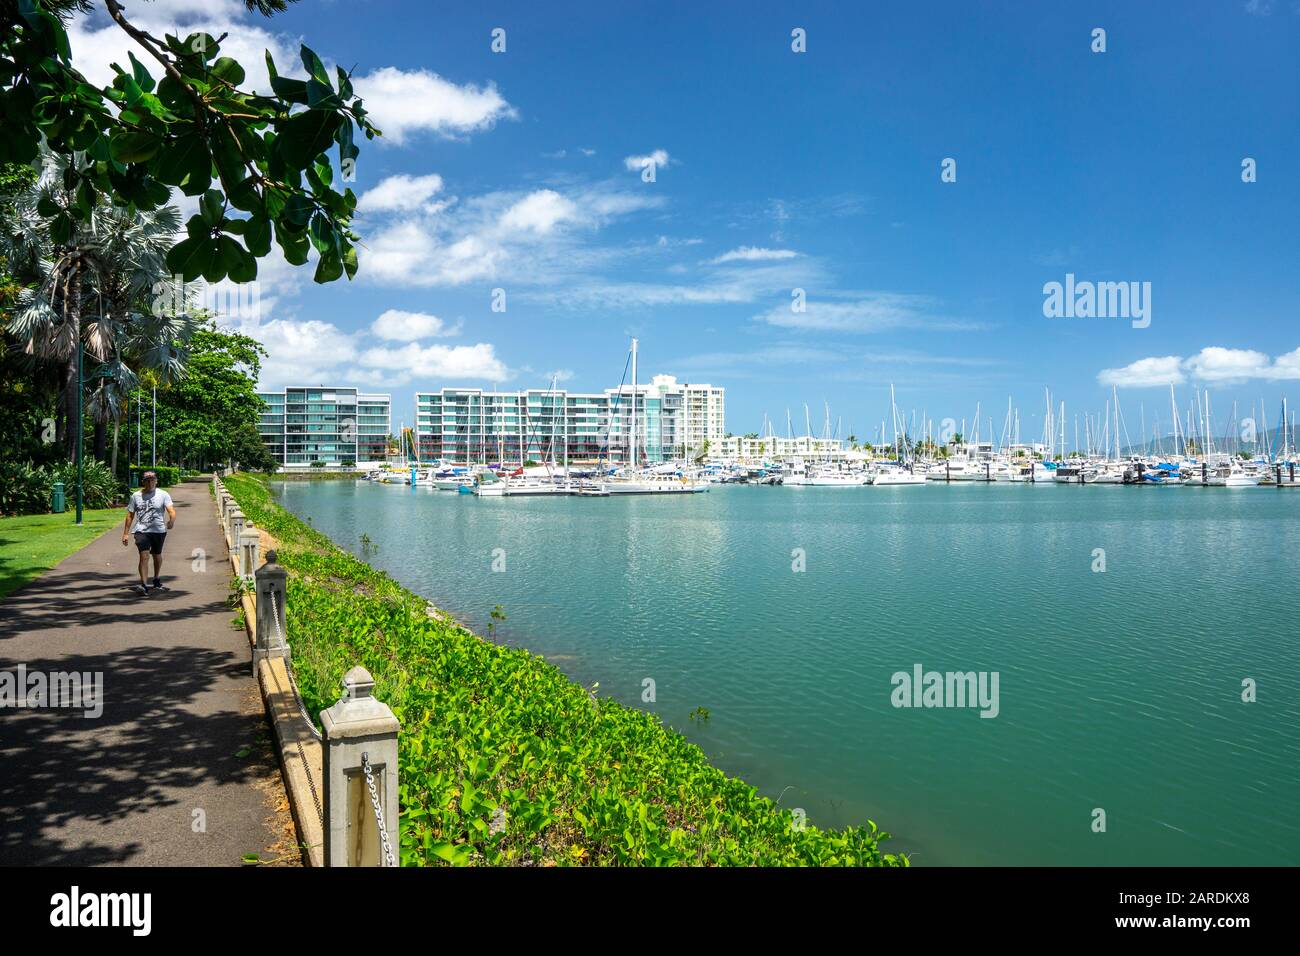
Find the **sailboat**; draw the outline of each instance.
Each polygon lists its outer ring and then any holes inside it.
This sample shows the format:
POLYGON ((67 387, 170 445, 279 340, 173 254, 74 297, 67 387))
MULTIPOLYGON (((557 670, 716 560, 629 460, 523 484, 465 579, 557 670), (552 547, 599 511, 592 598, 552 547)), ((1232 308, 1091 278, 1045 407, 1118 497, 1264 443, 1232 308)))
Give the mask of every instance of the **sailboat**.
POLYGON ((872 486, 916 486, 925 485, 927 480, 925 475, 915 473, 907 462, 907 451, 903 443, 899 441, 898 426, 898 413, 896 405, 894 387, 891 382, 890 390, 893 431, 897 460, 897 465, 883 465, 871 481, 872 486))
POLYGON ((709 486, 703 481, 697 481, 682 474, 664 474, 643 470, 639 466, 642 449, 637 437, 637 381, 637 339, 632 339, 632 406, 629 421, 627 448, 627 466, 622 473, 606 479, 600 488, 612 495, 675 495, 694 494, 709 490, 709 486))

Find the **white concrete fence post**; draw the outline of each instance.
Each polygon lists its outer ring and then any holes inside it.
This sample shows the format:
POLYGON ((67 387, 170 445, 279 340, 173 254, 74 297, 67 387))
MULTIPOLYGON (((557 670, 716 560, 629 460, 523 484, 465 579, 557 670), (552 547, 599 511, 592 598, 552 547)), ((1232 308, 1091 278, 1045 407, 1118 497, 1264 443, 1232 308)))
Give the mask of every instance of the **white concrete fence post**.
POLYGON ((228 551, 232 562, 237 561, 238 557, 239 539, 245 524, 245 518, 241 509, 237 506, 230 511, 229 532, 229 540, 228 551))
POLYGON ((261 660, 276 657, 289 658, 291 653, 287 638, 286 599, 287 571, 277 563, 275 550, 268 550, 265 563, 253 573, 255 596, 256 618, 254 633, 253 674, 257 674, 258 665, 261 660))
POLYGON ((260 534, 250 521, 244 527, 238 539, 239 559, 238 567, 239 575, 245 582, 252 583, 254 574, 258 564, 260 545, 260 534))
POLYGON ((324 734, 323 751, 324 801, 324 865, 335 867, 361 867, 399 865, 398 793, 398 732, 401 726, 389 707, 373 697, 374 678, 363 667, 353 667, 344 678, 345 696, 320 714, 324 734), (376 802, 383 816, 384 831, 382 835, 375 809, 376 802))

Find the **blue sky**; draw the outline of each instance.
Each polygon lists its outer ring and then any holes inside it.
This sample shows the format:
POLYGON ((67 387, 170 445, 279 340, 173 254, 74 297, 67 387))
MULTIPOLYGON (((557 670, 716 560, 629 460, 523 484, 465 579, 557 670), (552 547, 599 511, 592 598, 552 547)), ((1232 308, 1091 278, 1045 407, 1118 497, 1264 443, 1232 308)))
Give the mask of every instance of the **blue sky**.
MULTIPOLYGON (((1167 423, 1169 380, 1184 402, 1198 382, 1212 389, 1217 424, 1263 399, 1271 422, 1283 393, 1300 400, 1298 227, 1300 223, 1300 0, 1156 3, 547 3, 301 2, 268 21, 231 0, 161 0, 135 4, 139 21, 229 31, 226 48, 247 63, 269 46, 288 73, 303 39, 330 63, 352 68, 385 141, 364 145, 359 164, 361 271, 356 281, 313 287, 308 269, 263 267, 257 333, 271 349, 265 384, 356 383, 394 393, 394 418, 409 417, 412 391, 446 385, 545 386, 554 373, 568 389, 595 390, 618 384, 630 335, 641 339, 641 370, 727 386, 729 430, 757 431, 766 411, 783 432, 787 407, 800 423, 806 401, 819 431, 825 402, 843 434, 869 435, 888 414, 888 384, 896 384, 900 406, 938 418, 973 419, 977 402, 998 431, 1011 394, 1028 438, 1041 428, 1044 386, 1073 413, 1100 413, 1115 382, 1135 439, 1140 404, 1167 423), (1080 281, 1151 283, 1150 325, 1139 329, 1126 318, 1045 318, 1043 286, 1070 273, 1080 281), (793 28, 806 29, 806 53, 791 51, 793 28), (1257 161, 1257 182, 1242 182, 1243 158, 1257 161), (940 181, 943 159, 956 160, 956 182, 940 181), (793 288, 806 290, 807 311, 791 311, 793 288), (506 52, 492 52, 492 29, 505 29, 506 52), (1095 27, 1106 30, 1106 52, 1092 52, 1095 27), (505 289, 506 312, 491 311, 495 288, 505 289), (642 165, 656 155, 654 183, 642 181, 642 165)), ((73 37, 105 62, 116 38, 92 18, 73 37)))

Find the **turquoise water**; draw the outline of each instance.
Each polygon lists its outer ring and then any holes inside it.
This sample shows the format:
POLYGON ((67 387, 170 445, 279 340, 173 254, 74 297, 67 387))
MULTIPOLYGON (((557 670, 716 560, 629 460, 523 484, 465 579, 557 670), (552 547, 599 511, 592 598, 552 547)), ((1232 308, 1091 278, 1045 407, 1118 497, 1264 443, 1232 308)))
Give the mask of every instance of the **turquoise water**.
POLYGON ((1300 492, 1290 490, 970 485, 886 489, 726 487, 687 497, 493 499, 363 483, 277 484, 278 500, 356 554, 363 532, 379 546, 366 558, 484 634, 492 607, 505 609, 498 637, 544 655, 576 680, 657 714, 701 746, 715 763, 825 826, 875 819, 918 864, 1293 864, 1300 860, 1300 676, 1297 672, 1297 596, 1300 592, 1300 492), (990 720, 971 708, 895 708, 891 675, 919 664, 926 670, 998 672, 999 714, 990 720), (655 680, 656 702, 641 702, 645 677, 655 680), (1241 701, 1246 678, 1256 681, 1258 701, 1241 701), (804 549, 806 571, 793 572, 793 549, 804 549), (1093 833, 1094 809, 1104 809, 1106 832, 1093 833), (1106 571, 1094 573, 1094 549, 1104 549, 1106 571), (710 710, 707 723, 687 719, 698 705, 710 710), (505 571, 491 570, 497 548, 504 549, 505 571))

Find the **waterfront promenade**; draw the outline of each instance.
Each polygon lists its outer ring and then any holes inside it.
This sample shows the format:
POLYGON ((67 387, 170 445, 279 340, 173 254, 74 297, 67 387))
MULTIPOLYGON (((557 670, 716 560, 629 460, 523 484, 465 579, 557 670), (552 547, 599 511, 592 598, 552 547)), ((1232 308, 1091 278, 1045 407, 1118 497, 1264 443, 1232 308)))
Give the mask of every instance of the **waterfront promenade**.
POLYGON ((33 673, 75 672, 103 675, 103 712, 95 718, 82 707, 3 708, 0 717, 0 865, 238 865, 251 853, 263 861, 298 862, 294 833, 243 629, 232 628, 234 613, 228 605, 230 566, 206 483, 188 483, 170 489, 177 511, 177 525, 168 537, 163 577, 170 590, 141 597, 132 592, 138 552, 121 544, 120 524, 0 603, 0 671, 33 673), (200 548, 207 561, 194 560, 200 548))

